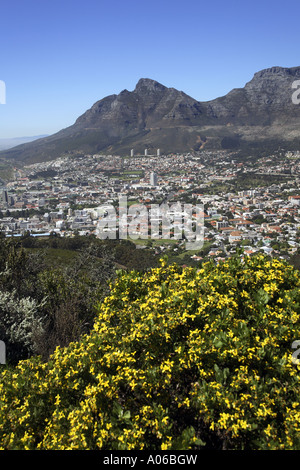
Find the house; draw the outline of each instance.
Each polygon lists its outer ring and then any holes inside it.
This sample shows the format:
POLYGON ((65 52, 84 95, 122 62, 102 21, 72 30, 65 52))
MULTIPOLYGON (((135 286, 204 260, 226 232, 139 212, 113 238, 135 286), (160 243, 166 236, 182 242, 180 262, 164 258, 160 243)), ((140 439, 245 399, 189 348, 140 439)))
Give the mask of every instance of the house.
POLYGON ((293 196, 289 196, 288 198, 291 203, 296 205, 300 205, 300 197, 299 195, 295 195, 293 196))
POLYGON ((236 231, 232 231, 229 236, 229 242, 232 243, 237 242, 235 241, 240 241, 242 238, 243 232, 238 230, 234 230, 236 231))
POLYGON ((254 223, 248 220, 244 220, 242 221, 237 223, 236 226, 238 229, 244 227, 246 228, 254 225, 254 223))
POLYGON ((271 225, 268 226, 269 232, 272 232, 281 233, 281 227, 279 226, 269 226, 271 225))

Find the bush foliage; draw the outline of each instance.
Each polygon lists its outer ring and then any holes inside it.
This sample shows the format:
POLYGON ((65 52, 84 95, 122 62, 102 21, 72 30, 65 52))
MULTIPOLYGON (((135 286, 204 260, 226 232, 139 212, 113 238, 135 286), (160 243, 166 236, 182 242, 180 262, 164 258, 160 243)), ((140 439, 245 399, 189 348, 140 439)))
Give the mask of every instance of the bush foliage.
MULTIPOLYGON (((42 355, 46 360, 58 345, 65 346, 71 341, 77 340, 92 328, 95 316, 95 303, 104 297, 108 292, 108 283, 115 275, 115 265, 112 257, 104 244, 94 244, 91 240, 87 243, 78 246, 77 250, 71 251, 72 256, 67 264, 65 255, 61 263, 49 262, 47 250, 23 247, 32 239, 25 237, 19 240, 0 238, 0 338, 7 345, 7 359, 10 364, 14 364, 35 354, 42 355)), ((57 240, 54 236, 41 242, 47 247, 57 240)), ((57 248, 52 251, 67 254, 67 250, 57 248)), ((59 258, 55 252, 52 257, 58 262, 59 258)), ((70 244, 77 242, 71 239, 70 244)))
POLYGON ((78 341, 56 349, 46 363, 36 356, 19 362, 15 368, 5 368, 0 375, 0 442, 3 449, 224 449, 300 449, 300 366, 293 359, 292 343, 300 338, 300 281, 298 271, 284 262, 259 255, 251 258, 233 258, 221 264, 205 263, 200 269, 167 264, 162 260, 161 265, 145 273, 120 271, 111 286, 110 293, 98 306, 98 313, 92 330, 78 341))
POLYGON ((65 346, 71 341, 77 341, 85 333, 89 332, 93 325, 96 313, 95 304, 109 293, 109 283, 115 276, 116 268, 145 270, 158 264, 158 257, 147 250, 139 249, 130 241, 102 240, 87 236, 61 237, 55 234, 39 239, 27 234, 17 239, 7 238, 0 233, 0 338, 7 346, 9 364, 11 364, 38 354, 47 359, 57 346, 65 346))

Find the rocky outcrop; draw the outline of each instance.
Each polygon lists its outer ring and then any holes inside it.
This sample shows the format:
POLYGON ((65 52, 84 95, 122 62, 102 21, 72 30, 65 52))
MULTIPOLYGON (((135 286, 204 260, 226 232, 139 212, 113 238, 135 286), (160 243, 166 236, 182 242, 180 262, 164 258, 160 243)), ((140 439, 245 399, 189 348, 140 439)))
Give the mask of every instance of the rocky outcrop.
POLYGON ((110 153, 129 154, 131 148, 142 151, 146 148, 160 148, 162 153, 195 151, 201 148, 226 148, 256 150, 280 147, 293 148, 300 148, 300 107, 292 102, 293 82, 300 79, 300 67, 289 68, 273 67, 256 73, 251 80, 242 88, 234 89, 224 96, 207 102, 199 102, 183 92, 163 85, 154 80, 141 78, 133 91, 124 90, 117 94, 113 94, 98 101, 69 127, 53 135, 28 144, 22 145, 1 153, 0 155, 28 162, 48 160, 70 152, 91 153, 110 153))

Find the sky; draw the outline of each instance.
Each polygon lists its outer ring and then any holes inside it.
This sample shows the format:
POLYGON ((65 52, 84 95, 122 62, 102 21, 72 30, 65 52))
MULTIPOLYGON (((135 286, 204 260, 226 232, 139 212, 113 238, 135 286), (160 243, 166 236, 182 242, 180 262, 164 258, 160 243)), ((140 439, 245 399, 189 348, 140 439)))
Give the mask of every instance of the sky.
POLYGON ((0 103, 1 99, 1 80, 6 85, 6 103, 0 105, 0 138, 6 138, 52 134, 70 125, 97 101, 111 94, 117 94, 125 89, 132 91, 140 78, 151 78, 167 86, 181 90, 199 101, 207 101, 224 95, 234 88, 243 87, 257 71, 274 66, 291 67, 300 66, 299 27, 300 0, 253 0, 247 3, 241 0, 213 1, 191 0, 87 0, 83 1, 71 0, 1 0, 0 5, 1 24, 0 29, 0 103))

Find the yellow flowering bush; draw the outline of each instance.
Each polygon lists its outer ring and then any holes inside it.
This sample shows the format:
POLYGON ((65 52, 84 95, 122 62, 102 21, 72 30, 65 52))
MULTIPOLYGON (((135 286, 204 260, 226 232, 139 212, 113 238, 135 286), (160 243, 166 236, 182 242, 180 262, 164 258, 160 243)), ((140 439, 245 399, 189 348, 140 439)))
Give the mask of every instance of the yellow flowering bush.
POLYGON ((14 368, 5 368, 0 375, 0 444, 2 449, 147 449, 300 449, 300 367, 293 358, 292 343, 300 338, 300 280, 298 271, 284 262, 259 255, 254 257, 232 258, 217 266, 212 263, 203 264, 199 269, 166 264, 162 259, 160 266, 142 274, 138 272, 119 272, 110 293, 98 307, 98 315, 91 333, 64 348, 57 348, 46 364, 38 356, 21 362, 14 368))

